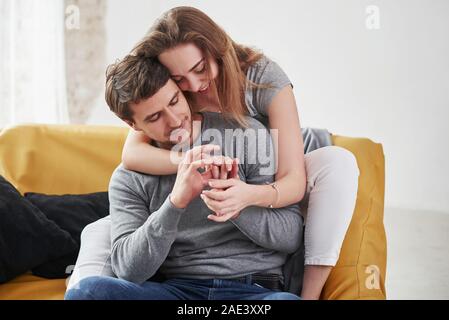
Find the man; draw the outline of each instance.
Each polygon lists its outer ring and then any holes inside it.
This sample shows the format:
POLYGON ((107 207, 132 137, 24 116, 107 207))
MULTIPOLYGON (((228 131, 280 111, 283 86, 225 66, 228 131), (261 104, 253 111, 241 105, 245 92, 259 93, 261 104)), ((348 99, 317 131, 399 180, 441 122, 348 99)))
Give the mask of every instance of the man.
MULTIPOLYGON (((109 189, 112 246, 111 259, 112 269, 117 277, 94 276, 83 279, 65 294, 67 299, 299 299, 296 295, 282 291, 283 281, 282 269, 288 254, 292 253, 299 247, 302 237, 302 219, 297 204, 281 209, 249 207, 240 212, 216 216, 199 196, 211 177, 210 166, 220 166, 225 159, 221 157, 203 157, 206 152, 218 150, 216 146, 207 145, 191 148, 180 163, 176 175, 160 176, 148 175, 127 170, 121 165, 115 170, 111 178, 109 189), (157 271, 165 277, 164 281, 151 281, 157 271)), ((240 129, 234 137, 238 139, 248 137, 235 122, 227 121, 218 113, 192 114, 184 95, 170 77, 168 70, 156 61, 132 56, 128 56, 107 69, 106 99, 111 110, 136 130, 142 130, 158 147, 170 150, 175 146, 184 148, 203 143, 201 136, 210 136, 226 155, 238 154, 238 178, 251 184, 273 183, 273 174, 260 174, 267 169, 254 156, 254 147, 269 153, 269 166, 274 163, 273 149, 269 135, 265 127, 255 120, 248 118, 250 129, 264 133, 253 135, 258 139, 235 146, 234 139, 225 140, 217 138, 226 136, 226 129, 240 129), (193 120, 201 125, 193 125, 193 120)), ((234 161, 234 174, 237 174, 237 165, 234 161)))

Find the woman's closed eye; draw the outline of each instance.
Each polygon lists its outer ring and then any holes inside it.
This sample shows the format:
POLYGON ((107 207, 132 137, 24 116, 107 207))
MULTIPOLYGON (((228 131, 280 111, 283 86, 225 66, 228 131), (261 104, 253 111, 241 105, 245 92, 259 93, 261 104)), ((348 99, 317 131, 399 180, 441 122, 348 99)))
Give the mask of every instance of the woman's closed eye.
POLYGON ((201 74, 205 72, 206 68, 205 62, 202 63, 202 64, 197 67, 194 71, 196 74, 201 74))

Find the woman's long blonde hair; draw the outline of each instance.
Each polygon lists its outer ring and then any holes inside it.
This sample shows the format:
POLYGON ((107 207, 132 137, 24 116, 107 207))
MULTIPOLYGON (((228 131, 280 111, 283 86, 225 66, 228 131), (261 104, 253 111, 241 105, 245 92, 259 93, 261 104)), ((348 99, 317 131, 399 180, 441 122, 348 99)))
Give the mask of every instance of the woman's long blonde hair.
MULTIPOLYGON (((244 117, 249 114, 246 106, 244 93, 247 85, 252 86, 256 85, 247 80, 246 73, 250 65, 251 65, 264 55, 253 49, 236 43, 227 35, 225 31, 203 12, 193 7, 182 6, 170 9, 159 18, 140 42, 132 50, 131 54, 151 58, 157 57, 163 52, 180 44, 192 43, 200 49, 207 59, 214 58, 218 65, 219 70, 213 90, 215 90, 219 99, 220 107, 225 117, 231 118, 243 126, 247 124, 244 117)), ((194 103, 191 96, 188 92, 186 96, 190 103, 194 103)), ((206 67, 208 75, 210 75, 210 67, 207 62, 206 67)))

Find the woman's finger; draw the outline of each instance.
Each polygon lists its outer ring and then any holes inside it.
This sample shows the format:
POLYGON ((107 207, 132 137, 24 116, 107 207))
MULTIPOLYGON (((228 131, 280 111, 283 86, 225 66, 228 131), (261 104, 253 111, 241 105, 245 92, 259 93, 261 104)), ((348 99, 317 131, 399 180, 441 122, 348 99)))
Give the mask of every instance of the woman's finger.
POLYGON ((226 163, 223 163, 220 168, 220 179, 227 179, 227 167, 226 163))
POLYGON ((207 196, 207 197, 217 201, 222 201, 227 199, 228 195, 229 194, 225 192, 227 191, 219 190, 219 189, 217 190, 203 190, 202 193, 207 196))
POLYGON ((233 159, 229 157, 225 157, 225 161, 227 172, 231 172, 232 169, 233 159))
POLYGON ((238 217, 239 213, 238 215, 237 212, 233 212, 220 216, 213 215, 209 215, 206 217, 210 220, 217 222, 225 222, 235 217, 238 217))
POLYGON ((212 165, 212 175, 213 179, 219 179, 219 169, 216 165, 212 165))
POLYGON ((211 210, 219 214, 221 207, 221 203, 210 198, 202 194, 200 196, 201 198, 209 208, 211 210))
POLYGON ((233 179, 238 177, 239 163, 238 158, 235 158, 232 163, 232 168, 230 173, 229 178, 233 179))
POLYGON ((209 186, 213 188, 224 189, 224 188, 228 188, 236 184, 236 180, 234 179, 218 180, 214 178, 209 181, 209 186))

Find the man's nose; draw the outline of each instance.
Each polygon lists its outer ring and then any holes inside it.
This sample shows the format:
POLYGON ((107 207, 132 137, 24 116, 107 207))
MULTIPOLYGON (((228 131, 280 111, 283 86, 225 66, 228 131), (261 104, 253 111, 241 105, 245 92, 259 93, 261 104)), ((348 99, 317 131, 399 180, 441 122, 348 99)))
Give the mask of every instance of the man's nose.
POLYGON ((168 122, 170 126, 170 127, 174 128, 179 127, 182 123, 182 119, 178 116, 172 111, 168 109, 167 110, 167 114, 168 122))

